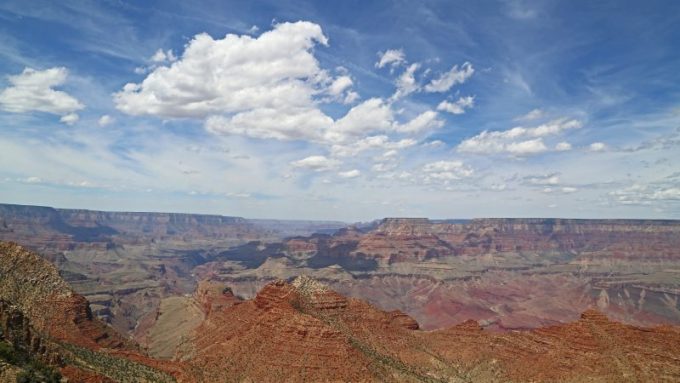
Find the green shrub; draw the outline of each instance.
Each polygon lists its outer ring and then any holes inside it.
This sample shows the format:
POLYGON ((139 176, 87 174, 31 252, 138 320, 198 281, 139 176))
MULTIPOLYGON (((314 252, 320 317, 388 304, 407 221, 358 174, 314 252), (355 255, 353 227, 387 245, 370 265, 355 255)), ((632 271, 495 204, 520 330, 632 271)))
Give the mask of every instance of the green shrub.
POLYGON ((8 363, 14 365, 18 364, 20 362, 21 358, 19 354, 15 348, 11 344, 1 341, 0 342, 0 360, 3 360, 8 363))

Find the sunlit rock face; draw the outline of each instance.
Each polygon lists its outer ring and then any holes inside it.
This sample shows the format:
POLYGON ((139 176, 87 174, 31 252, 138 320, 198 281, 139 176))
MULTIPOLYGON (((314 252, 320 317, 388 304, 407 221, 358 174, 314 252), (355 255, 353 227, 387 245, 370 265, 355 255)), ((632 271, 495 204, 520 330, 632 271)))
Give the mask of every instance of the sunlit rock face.
POLYGON ((237 294, 250 297, 267 282, 276 278, 291 279, 302 273, 310 274, 343 294, 364 299, 384 309, 398 309, 416 318, 423 328, 430 329, 444 327, 475 318, 485 328, 501 330, 534 328, 578 319, 584 310, 594 306, 621 322, 639 325, 680 323, 678 300, 680 293, 680 223, 676 221, 620 220, 512 219, 485 219, 466 221, 433 221, 425 219, 389 218, 363 228, 348 228, 331 235, 289 238, 278 251, 262 250, 251 254, 252 259, 264 258, 258 266, 238 270, 239 250, 228 253, 219 261, 206 263, 194 269, 198 275, 215 275, 231 285, 237 294))
POLYGON ((290 284, 280 279, 267 284, 252 299, 210 313, 180 347, 178 357, 198 382, 218 382, 239 379, 258 381, 420 381, 424 380, 459 381, 461 375, 478 382, 529 381, 539 382, 562 381, 597 381, 661 379, 673 379, 680 371, 676 361, 680 335, 677 327, 645 329, 625 325, 609 320, 606 315, 594 310, 587 310, 571 323, 520 332, 484 332, 477 322, 470 320, 456 326, 434 331, 419 331, 417 321, 402 313, 382 311, 362 300, 344 297, 318 281, 305 276, 296 278, 290 284))
POLYGON ((594 306, 617 321, 634 325, 679 324, 680 226, 678 221, 644 220, 495 219, 463 220, 430 220, 423 218, 388 218, 369 224, 331 230, 333 223, 321 222, 254 221, 231 217, 151 213, 114 213, 0 205, 0 238, 17 240, 54 262, 73 289, 90 300, 93 314, 146 345, 149 331, 158 317, 162 304, 170 311, 189 305, 174 298, 194 294, 198 281, 209 280, 229 286, 235 297, 252 298, 266 284, 278 279, 290 281, 302 274, 316 278, 344 295, 361 298, 385 310, 399 310, 416 319, 422 329, 436 329, 475 319, 485 328, 499 330, 534 328, 578 319, 581 312, 594 306), (290 234, 315 233, 284 238, 283 228, 290 234))

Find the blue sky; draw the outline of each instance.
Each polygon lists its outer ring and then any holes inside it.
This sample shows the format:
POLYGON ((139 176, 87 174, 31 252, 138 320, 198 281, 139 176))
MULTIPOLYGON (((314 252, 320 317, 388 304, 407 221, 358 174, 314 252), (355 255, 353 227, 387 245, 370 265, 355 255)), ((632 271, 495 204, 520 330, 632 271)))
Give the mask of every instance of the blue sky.
POLYGON ((0 193, 1 202, 112 210, 173 211, 293 219, 369 220, 386 216, 424 216, 434 218, 504 217, 651 218, 680 218, 680 23, 680 3, 664 1, 537 1, 315 2, 293 1, 247 2, 4 1, 0 6, 0 193))

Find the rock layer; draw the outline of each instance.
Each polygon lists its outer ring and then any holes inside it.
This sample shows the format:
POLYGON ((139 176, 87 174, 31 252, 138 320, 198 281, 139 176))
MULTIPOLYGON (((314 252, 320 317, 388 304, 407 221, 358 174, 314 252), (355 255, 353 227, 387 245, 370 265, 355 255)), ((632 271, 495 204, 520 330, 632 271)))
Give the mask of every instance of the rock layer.
POLYGON ((252 300, 211 312, 183 347, 182 359, 186 362, 193 378, 200 382, 253 381, 410 381, 489 382, 530 381, 534 382, 575 381, 603 382, 676 381, 680 378, 680 329, 676 327, 639 328, 610 321, 605 315, 593 310, 586 310, 579 320, 568 324, 527 331, 500 333, 485 331, 474 321, 438 331, 419 331, 414 320, 402 313, 381 311, 360 300, 343 297, 324 286, 307 278, 297 278, 291 285, 281 280, 267 284, 252 300))

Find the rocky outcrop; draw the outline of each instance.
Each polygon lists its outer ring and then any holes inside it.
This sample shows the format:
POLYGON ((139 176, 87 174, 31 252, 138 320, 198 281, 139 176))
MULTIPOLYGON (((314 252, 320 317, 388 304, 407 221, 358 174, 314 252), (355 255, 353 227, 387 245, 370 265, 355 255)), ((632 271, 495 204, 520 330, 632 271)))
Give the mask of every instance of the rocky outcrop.
POLYGON ((73 381, 90 381, 94 382, 117 381, 164 382, 175 381, 172 377, 162 370, 181 375, 174 365, 164 365, 143 356, 134 345, 93 316, 88 303, 84 297, 73 292, 61 278, 55 267, 37 255, 13 243, 0 242, 0 338, 10 343, 18 350, 49 365, 61 368, 62 374, 73 381))
POLYGON ((207 280, 199 282, 193 297, 206 315, 207 315, 216 310, 222 310, 240 302, 241 300, 234 295, 232 290, 228 286, 221 282, 207 280))
POLYGON ((124 339, 94 318, 88 303, 84 297, 75 293, 61 278, 55 267, 35 254, 15 244, 2 242, 0 246, 0 298, 17 306, 26 316, 37 330, 51 338, 90 348, 113 348, 122 347, 125 343, 124 339))
POLYGON ((30 321, 18 307, 4 300, 0 299, 0 340, 4 340, 10 344, 16 349, 27 353, 30 357, 38 359, 46 363, 59 366, 63 364, 62 358, 57 351, 57 347, 51 342, 40 335, 31 325, 30 321))
POLYGON ((430 256, 440 256, 497 252, 575 251, 590 252, 607 250, 639 258, 641 252, 649 259, 680 259, 680 254, 677 250, 680 243, 680 222, 669 220, 589 220, 567 219, 476 219, 465 222, 432 221, 422 218, 388 218, 383 220, 372 230, 363 237, 356 251, 364 253, 385 256, 394 256, 400 259, 408 255, 419 258, 430 256))
POLYGON ((289 284, 283 281, 272 282, 264 287, 253 300, 232 306, 220 312, 211 313, 189 341, 182 356, 200 381, 221 382, 233 380, 278 381, 364 381, 372 379, 371 365, 373 360, 355 346, 354 331, 366 323, 362 318, 379 319, 381 331, 408 331, 403 328, 403 321, 390 314, 381 312, 367 305, 361 305, 341 296, 314 280, 301 276, 289 284))
POLYGON ((280 280, 266 285, 253 300, 211 313, 184 346, 182 357, 197 382, 256 381, 464 381, 487 382, 525 381, 540 382, 567 381, 617 382, 652 381, 674 381, 680 378, 680 331, 677 327, 639 328, 610 321, 605 315, 593 310, 586 310, 577 322, 534 330, 503 333, 484 331, 476 321, 468 321, 453 327, 436 331, 419 331, 417 322, 401 312, 383 312, 360 300, 343 297, 317 281, 301 276, 289 284, 280 280))

